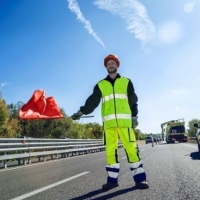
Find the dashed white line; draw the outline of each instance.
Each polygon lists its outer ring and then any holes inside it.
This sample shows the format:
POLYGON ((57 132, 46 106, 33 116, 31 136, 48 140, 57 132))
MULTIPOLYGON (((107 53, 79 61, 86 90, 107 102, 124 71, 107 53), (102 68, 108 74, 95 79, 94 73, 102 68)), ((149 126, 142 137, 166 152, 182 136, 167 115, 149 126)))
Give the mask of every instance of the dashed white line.
POLYGON ((49 189, 57 186, 64 183, 76 178, 84 175, 89 173, 91 172, 84 172, 76 175, 63 180, 52 184, 41 188, 31 192, 25 194, 12 199, 10 200, 22 200, 29 197, 37 194, 49 189))

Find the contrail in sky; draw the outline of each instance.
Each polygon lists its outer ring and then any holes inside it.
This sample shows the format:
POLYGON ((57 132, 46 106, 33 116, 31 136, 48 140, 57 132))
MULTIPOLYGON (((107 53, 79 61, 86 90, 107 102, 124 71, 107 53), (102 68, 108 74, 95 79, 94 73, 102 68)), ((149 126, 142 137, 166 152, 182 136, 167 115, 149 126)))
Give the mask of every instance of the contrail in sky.
POLYGON ((105 48, 105 46, 103 42, 99 37, 95 31, 94 33, 94 31, 90 22, 91 21, 86 20, 82 13, 76 0, 68 0, 69 5, 68 6, 69 9, 76 14, 78 20, 84 24, 86 26, 84 26, 85 28, 88 32, 90 34, 105 48))
POLYGON ((155 27, 153 23, 149 17, 148 16, 145 6, 137 0, 94 0, 94 4, 98 6, 98 8, 103 9, 108 11, 114 15, 118 15, 126 21, 128 30, 135 35, 135 38, 140 40, 143 44, 147 42, 152 39, 155 35, 155 27))

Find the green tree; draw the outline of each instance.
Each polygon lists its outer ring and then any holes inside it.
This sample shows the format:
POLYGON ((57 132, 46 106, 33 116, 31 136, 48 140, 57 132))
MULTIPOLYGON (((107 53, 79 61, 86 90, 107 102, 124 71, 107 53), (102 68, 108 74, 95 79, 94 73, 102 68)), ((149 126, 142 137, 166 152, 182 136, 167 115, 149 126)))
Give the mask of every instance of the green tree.
POLYGON ((101 139, 103 134, 103 128, 100 124, 96 123, 88 123, 86 124, 85 125, 85 138, 96 139, 101 139))
POLYGON ((101 139, 103 135, 103 128, 100 124, 96 123, 93 123, 93 131, 92 132, 96 140, 97 139, 101 139))
POLYGON ((136 136, 136 140, 144 140, 147 135, 148 134, 142 133, 139 129, 135 129, 134 131, 136 136))
POLYGON ((6 128, 7 128, 7 124, 9 119, 9 113, 5 100, 3 99, 1 93, 0 96, 0 137, 7 137, 7 132, 5 132, 6 128))
POLYGON ((196 119, 192 119, 192 120, 188 122, 189 129, 188 130, 188 136, 191 137, 195 137, 196 135, 196 128, 194 128, 194 124, 196 123, 200 123, 200 120, 196 119))
POLYGON ((64 138, 68 137, 68 134, 70 130, 71 126, 73 126, 73 121, 69 118, 68 117, 61 119, 57 119, 53 121, 54 123, 54 125, 51 130, 52 130, 51 133, 52 137, 55 138, 64 138))
POLYGON ((7 106, 9 111, 10 117, 10 118, 19 119, 19 113, 20 109, 24 103, 20 102, 16 103, 18 104, 15 104, 11 103, 13 104, 8 104, 7 106))
POLYGON ((68 133, 73 122, 71 118, 67 117, 63 109, 60 109, 62 114, 63 114, 64 118, 58 119, 44 119, 24 120, 20 120, 20 125, 22 129, 22 136, 27 136, 37 138, 63 138, 68 137, 68 133))
POLYGON ((84 126, 76 121, 75 120, 72 124, 72 125, 67 133, 67 138, 77 139, 82 138, 84 134, 84 130, 83 128, 84 126))
POLYGON ((134 130, 135 134, 136 140, 139 140, 139 135, 140 137, 141 131, 138 129, 136 129, 134 130))
POLYGON ((9 113, 8 109, 6 105, 6 103, 2 97, 0 95, 0 127, 1 127, 6 124, 9 118, 9 113))

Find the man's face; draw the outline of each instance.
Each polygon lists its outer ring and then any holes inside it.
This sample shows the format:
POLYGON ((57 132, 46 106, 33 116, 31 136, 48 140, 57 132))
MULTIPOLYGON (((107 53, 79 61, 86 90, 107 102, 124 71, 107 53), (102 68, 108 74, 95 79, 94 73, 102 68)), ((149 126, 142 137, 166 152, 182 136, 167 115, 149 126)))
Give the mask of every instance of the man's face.
POLYGON ((108 60, 107 64, 106 65, 107 70, 109 74, 113 74, 117 72, 118 67, 117 63, 113 60, 108 60))

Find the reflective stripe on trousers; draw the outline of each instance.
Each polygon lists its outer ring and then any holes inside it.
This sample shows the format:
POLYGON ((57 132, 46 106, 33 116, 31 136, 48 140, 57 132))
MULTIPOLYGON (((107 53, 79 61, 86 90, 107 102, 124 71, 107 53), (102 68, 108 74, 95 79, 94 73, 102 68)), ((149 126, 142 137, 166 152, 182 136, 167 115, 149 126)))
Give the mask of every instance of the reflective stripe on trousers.
POLYGON ((141 161, 134 163, 130 163, 130 168, 133 175, 133 178, 135 182, 146 181, 146 174, 143 168, 143 165, 141 161))
POLYGON ((117 183, 118 182, 118 178, 120 167, 120 163, 115 163, 117 164, 107 165, 106 166, 106 170, 108 175, 107 180, 107 182, 117 183))

